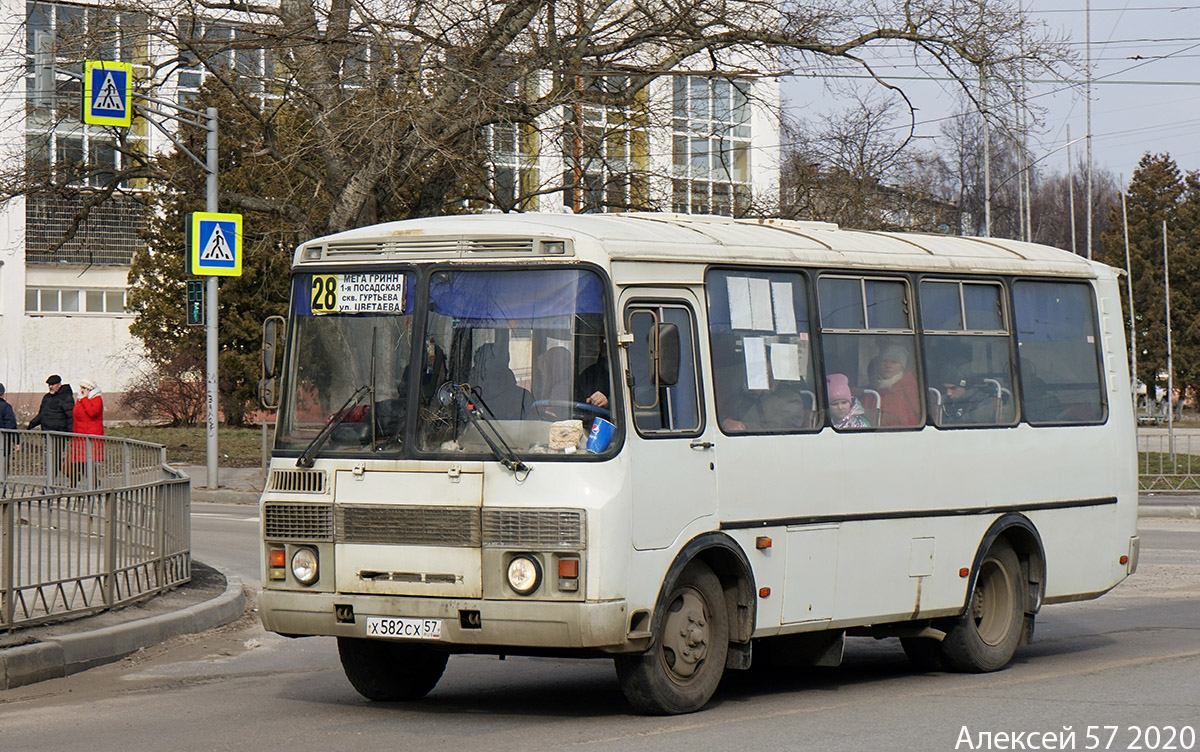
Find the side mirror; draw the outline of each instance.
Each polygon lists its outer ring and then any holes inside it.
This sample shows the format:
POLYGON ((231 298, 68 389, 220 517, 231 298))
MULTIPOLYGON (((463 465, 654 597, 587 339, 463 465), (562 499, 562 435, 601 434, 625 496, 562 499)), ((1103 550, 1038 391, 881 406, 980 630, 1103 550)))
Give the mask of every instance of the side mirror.
POLYGON ((656 326, 650 344, 650 357, 657 374, 657 382, 659 386, 673 386, 678 383, 680 364, 680 341, 679 328, 676 324, 667 322, 658 322, 656 326))
POLYGON ((259 380, 258 391, 258 402, 263 409, 272 410, 278 409, 279 405, 276 379, 273 377, 259 380))
POLYGON ((258 401, 264 409, 277 409, 279 405, 279 397, 277 387, 277 376, 280 357, 279 345, 284 335, 286 328, 286 320, 280 316, 270 316, 264 321, 263 328, 262 377, 259 382, 258 401))
POLYGON ((271 316, 264 320, 263 329, 263 378, 271 378, 277 374, 278 354, 278 344, 286 329, 286 322, 282 316, 271 316))

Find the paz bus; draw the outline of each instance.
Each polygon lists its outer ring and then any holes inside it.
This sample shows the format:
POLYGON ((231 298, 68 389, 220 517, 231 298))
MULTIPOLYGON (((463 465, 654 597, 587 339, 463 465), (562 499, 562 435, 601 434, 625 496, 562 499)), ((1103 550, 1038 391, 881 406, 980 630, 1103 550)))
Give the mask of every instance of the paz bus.
POLYGON ((605 215, 521 214, 427 218, 365 227, 305 242, 294 253, 289 317, 265 324, 263 401, 279 409, 269 475, 262 498, 262 622, 279 635, 334 635, 348 681, 366 698, 383 701, 420 699, 434 688, 453 653, 611 657, 624 695, 641 713, 686 713, 705 706, 725 672, 760 663, 837 665, 848 636, 897 637, 905 653, 921 668, 976 672, 1001 670, 1031 637, 1042 606, 1098 597, 1137 567, 1135 431, 1115 270, 1053 248, 1007 240, 845 230, 825 223, 635 213, 605 215))

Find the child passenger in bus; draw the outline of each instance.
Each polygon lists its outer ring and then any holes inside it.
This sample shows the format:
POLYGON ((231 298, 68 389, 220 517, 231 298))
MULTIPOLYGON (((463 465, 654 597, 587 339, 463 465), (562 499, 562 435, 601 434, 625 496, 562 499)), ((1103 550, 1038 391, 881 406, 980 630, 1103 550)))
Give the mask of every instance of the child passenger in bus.
POLYGON ((827 376, 827 396, 829 404, 832 427, 840 429, 847 429, 870 428, 870 423, 859 400, 853 396, 847 375, 835 373, 827 376))

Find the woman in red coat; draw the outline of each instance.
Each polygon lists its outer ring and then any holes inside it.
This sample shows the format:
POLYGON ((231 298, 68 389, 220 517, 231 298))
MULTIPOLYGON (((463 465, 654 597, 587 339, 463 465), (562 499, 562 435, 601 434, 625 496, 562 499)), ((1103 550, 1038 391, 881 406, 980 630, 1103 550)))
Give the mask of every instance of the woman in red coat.
MULTIPOLYGON (((73 410, 73 433, 100 436, 104 436, 103 415, 103 403, 100 391, 92 380, 85 379, 80 382, 80 397, 76 400, 73 410)), ((71 439, 70 451, 71 479, 76 482, 87 477, 87 464, 90 444, 91 461, 98 465, 103 459, 105 442, 76 436, 71 439)))
POLYGON ((909 366, 910 354, 906 348, 898 345, 889 345, 883 349, 878 359, 878 370, 872 383, 873 389, 878 392, 881 401, 879 423, 880 427, 914 427, 921 424, 922 411, 919 390, 915 375, 909 366))

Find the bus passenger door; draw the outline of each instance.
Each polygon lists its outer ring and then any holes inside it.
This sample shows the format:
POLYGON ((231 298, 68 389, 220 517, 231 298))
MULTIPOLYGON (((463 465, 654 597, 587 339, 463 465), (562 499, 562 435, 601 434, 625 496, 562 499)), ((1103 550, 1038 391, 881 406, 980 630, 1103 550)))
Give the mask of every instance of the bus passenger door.
POLYGON ((627 432, 633 497, 632 532, 634 547, 641 550, 669 547, 689 523, 715 513, 714 447, 705 424, 696 333, 696 300, 685 292, 642 289, 623 295, 623 327, 626 337, 626 378, 633 431, 627 432))

